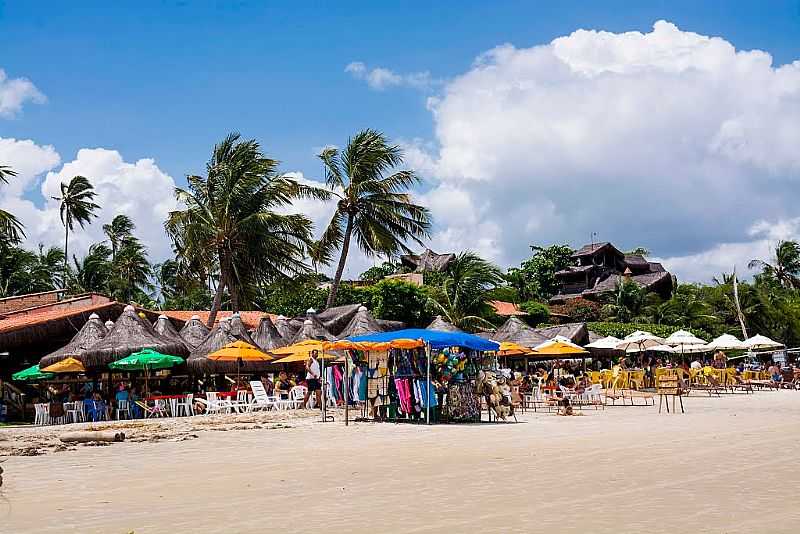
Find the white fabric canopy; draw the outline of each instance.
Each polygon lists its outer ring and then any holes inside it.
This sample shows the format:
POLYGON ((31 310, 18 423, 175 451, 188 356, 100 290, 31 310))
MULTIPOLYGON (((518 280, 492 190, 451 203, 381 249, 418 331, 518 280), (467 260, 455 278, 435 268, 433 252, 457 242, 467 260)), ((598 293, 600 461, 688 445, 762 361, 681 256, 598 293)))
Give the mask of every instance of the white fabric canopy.
POLYGON ((678 330, 665 339, 666 344, 672 346, 677 346, 706 345, 706 341, 694 335, 690 332, 683 330, 678 330))
POLYGON ((616 350, 618 344, 622 341, 614 336, 607 336, 590 343, 585 346, 587 348, 603 349, 616 350))
POLYGON ((664 340, 649 333, 643 332, 636 336, 627 336, 617 344, 616 348, 628 352, 640 352, 659 345, 663 344, 664 340))
POLYGON ((724 334, 719 336, 706 345, 706 347, 709 351, 718 350, 747 350, 749 347, 743 342, 734 336, 729 334, 724 334))
POLYGON ((744 341, 744 344, 750 349, 773 349, 782 348, 784 344, 782 344, 762 335, 756 335, 744 341))

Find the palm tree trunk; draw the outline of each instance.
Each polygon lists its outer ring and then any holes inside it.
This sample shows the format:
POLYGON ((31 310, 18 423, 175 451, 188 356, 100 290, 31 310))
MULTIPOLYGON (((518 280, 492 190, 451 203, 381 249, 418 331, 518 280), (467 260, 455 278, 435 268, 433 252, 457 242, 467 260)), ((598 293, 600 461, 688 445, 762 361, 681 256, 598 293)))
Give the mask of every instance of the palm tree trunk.
POLYGON ((67 281, 68 275, 67 277, 68 257, 68 246, 69 226, 65 224, 65 239, 64 256, 63 273, 62 288, 66 289, 67 285, 67 281))
POLYGON ((341 254, 337 269, 326 304, 326 308, 330 308, 335 301, 336 296, 346 262, 349 248, 353 225, 353 216, 348 214, 348 217, 344 234, 341 254))
POLYGON ((217 314, 220 308, 223 294, 225 286, 225 277, 223 273, 221 273, 220 280, 217 287, 208 320, 206 325, 209 329, 213 328, 214 322, 215 324, 217 314))

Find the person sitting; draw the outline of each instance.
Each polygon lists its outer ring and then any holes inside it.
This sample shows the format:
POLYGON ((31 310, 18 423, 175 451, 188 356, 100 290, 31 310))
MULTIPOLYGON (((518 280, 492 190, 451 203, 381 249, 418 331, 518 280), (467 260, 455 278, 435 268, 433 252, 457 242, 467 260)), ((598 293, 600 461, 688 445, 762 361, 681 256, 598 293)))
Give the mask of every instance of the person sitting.
POLYGON ((285 400, 289 398, 289 393, 293 385, 286 372, 281 370, 274 385, 274 392, 277 397, 282 400, 285 400))
POLYGON ((141 399, 136 388, 132 386, 130 389, 128 396, 129 401, 129 405, 131 412, 133 418, 140 418, 143 416, 143 412, 140 406, 136 404, 136 401, 140 401, 141 399))
POLYGON ((771 377, 772 381, 777 384, 782 382, 783 378, 779 364, 774 363, 768 368, 768 372, 771 377))
POLYGON ((264 387, 265 391, 268 396, 273 395, 274 389, 274 384, 267 375, 263 375, 259 378, 264 387))

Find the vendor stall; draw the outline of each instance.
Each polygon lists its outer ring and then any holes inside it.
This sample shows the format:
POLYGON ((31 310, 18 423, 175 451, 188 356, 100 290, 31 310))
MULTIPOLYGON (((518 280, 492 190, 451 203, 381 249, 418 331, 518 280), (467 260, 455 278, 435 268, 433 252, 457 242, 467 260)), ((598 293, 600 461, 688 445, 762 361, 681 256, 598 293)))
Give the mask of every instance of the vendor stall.
POLYGON ((475 389, 475 381, 482 366, 483 351, 498 351, 499 344, 480 337, 460 332, 449 332, 421 329, 407 329, 350 338, 353 342, 388 342, 401 339, 421 340, 425 344, 424 348, 410 349, 399 348, 362 352, 360 356, 367 382, 365 408, 366 417, 379 420, 440 421, 455 422, 475 422, 480 420, 480 401, 475 389))

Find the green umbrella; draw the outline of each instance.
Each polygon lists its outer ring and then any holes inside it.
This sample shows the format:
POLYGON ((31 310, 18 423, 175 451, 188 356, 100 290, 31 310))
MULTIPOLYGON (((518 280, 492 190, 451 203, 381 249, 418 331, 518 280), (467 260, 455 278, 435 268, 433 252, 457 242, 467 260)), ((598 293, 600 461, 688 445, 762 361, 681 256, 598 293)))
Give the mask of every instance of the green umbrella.
POLYGON ((167 369, 184 363, 183 358, 171 355, 166 355, 150 349, 144 349, 119 360, 111 363, 107 366, 113 370, 121 371, 144 370, 167 369))
POLYGON ((111 363, 107 366, 112 370, 123 371, 130 371, 141 370, 145 371, 145 394, 147 394, 148 386, 148 375, 150 370, 165 369, 184 363, 183 358, 171 355, 166 355, 150 349, 144 349, 119 360, 111 363))
POLYGON ((37 364, 33 366, 13 374, 12 379, 16 381, 32 381, 48 379, 55 377, 54 373, 44 372, 40 371, 39 365, 37 364))

